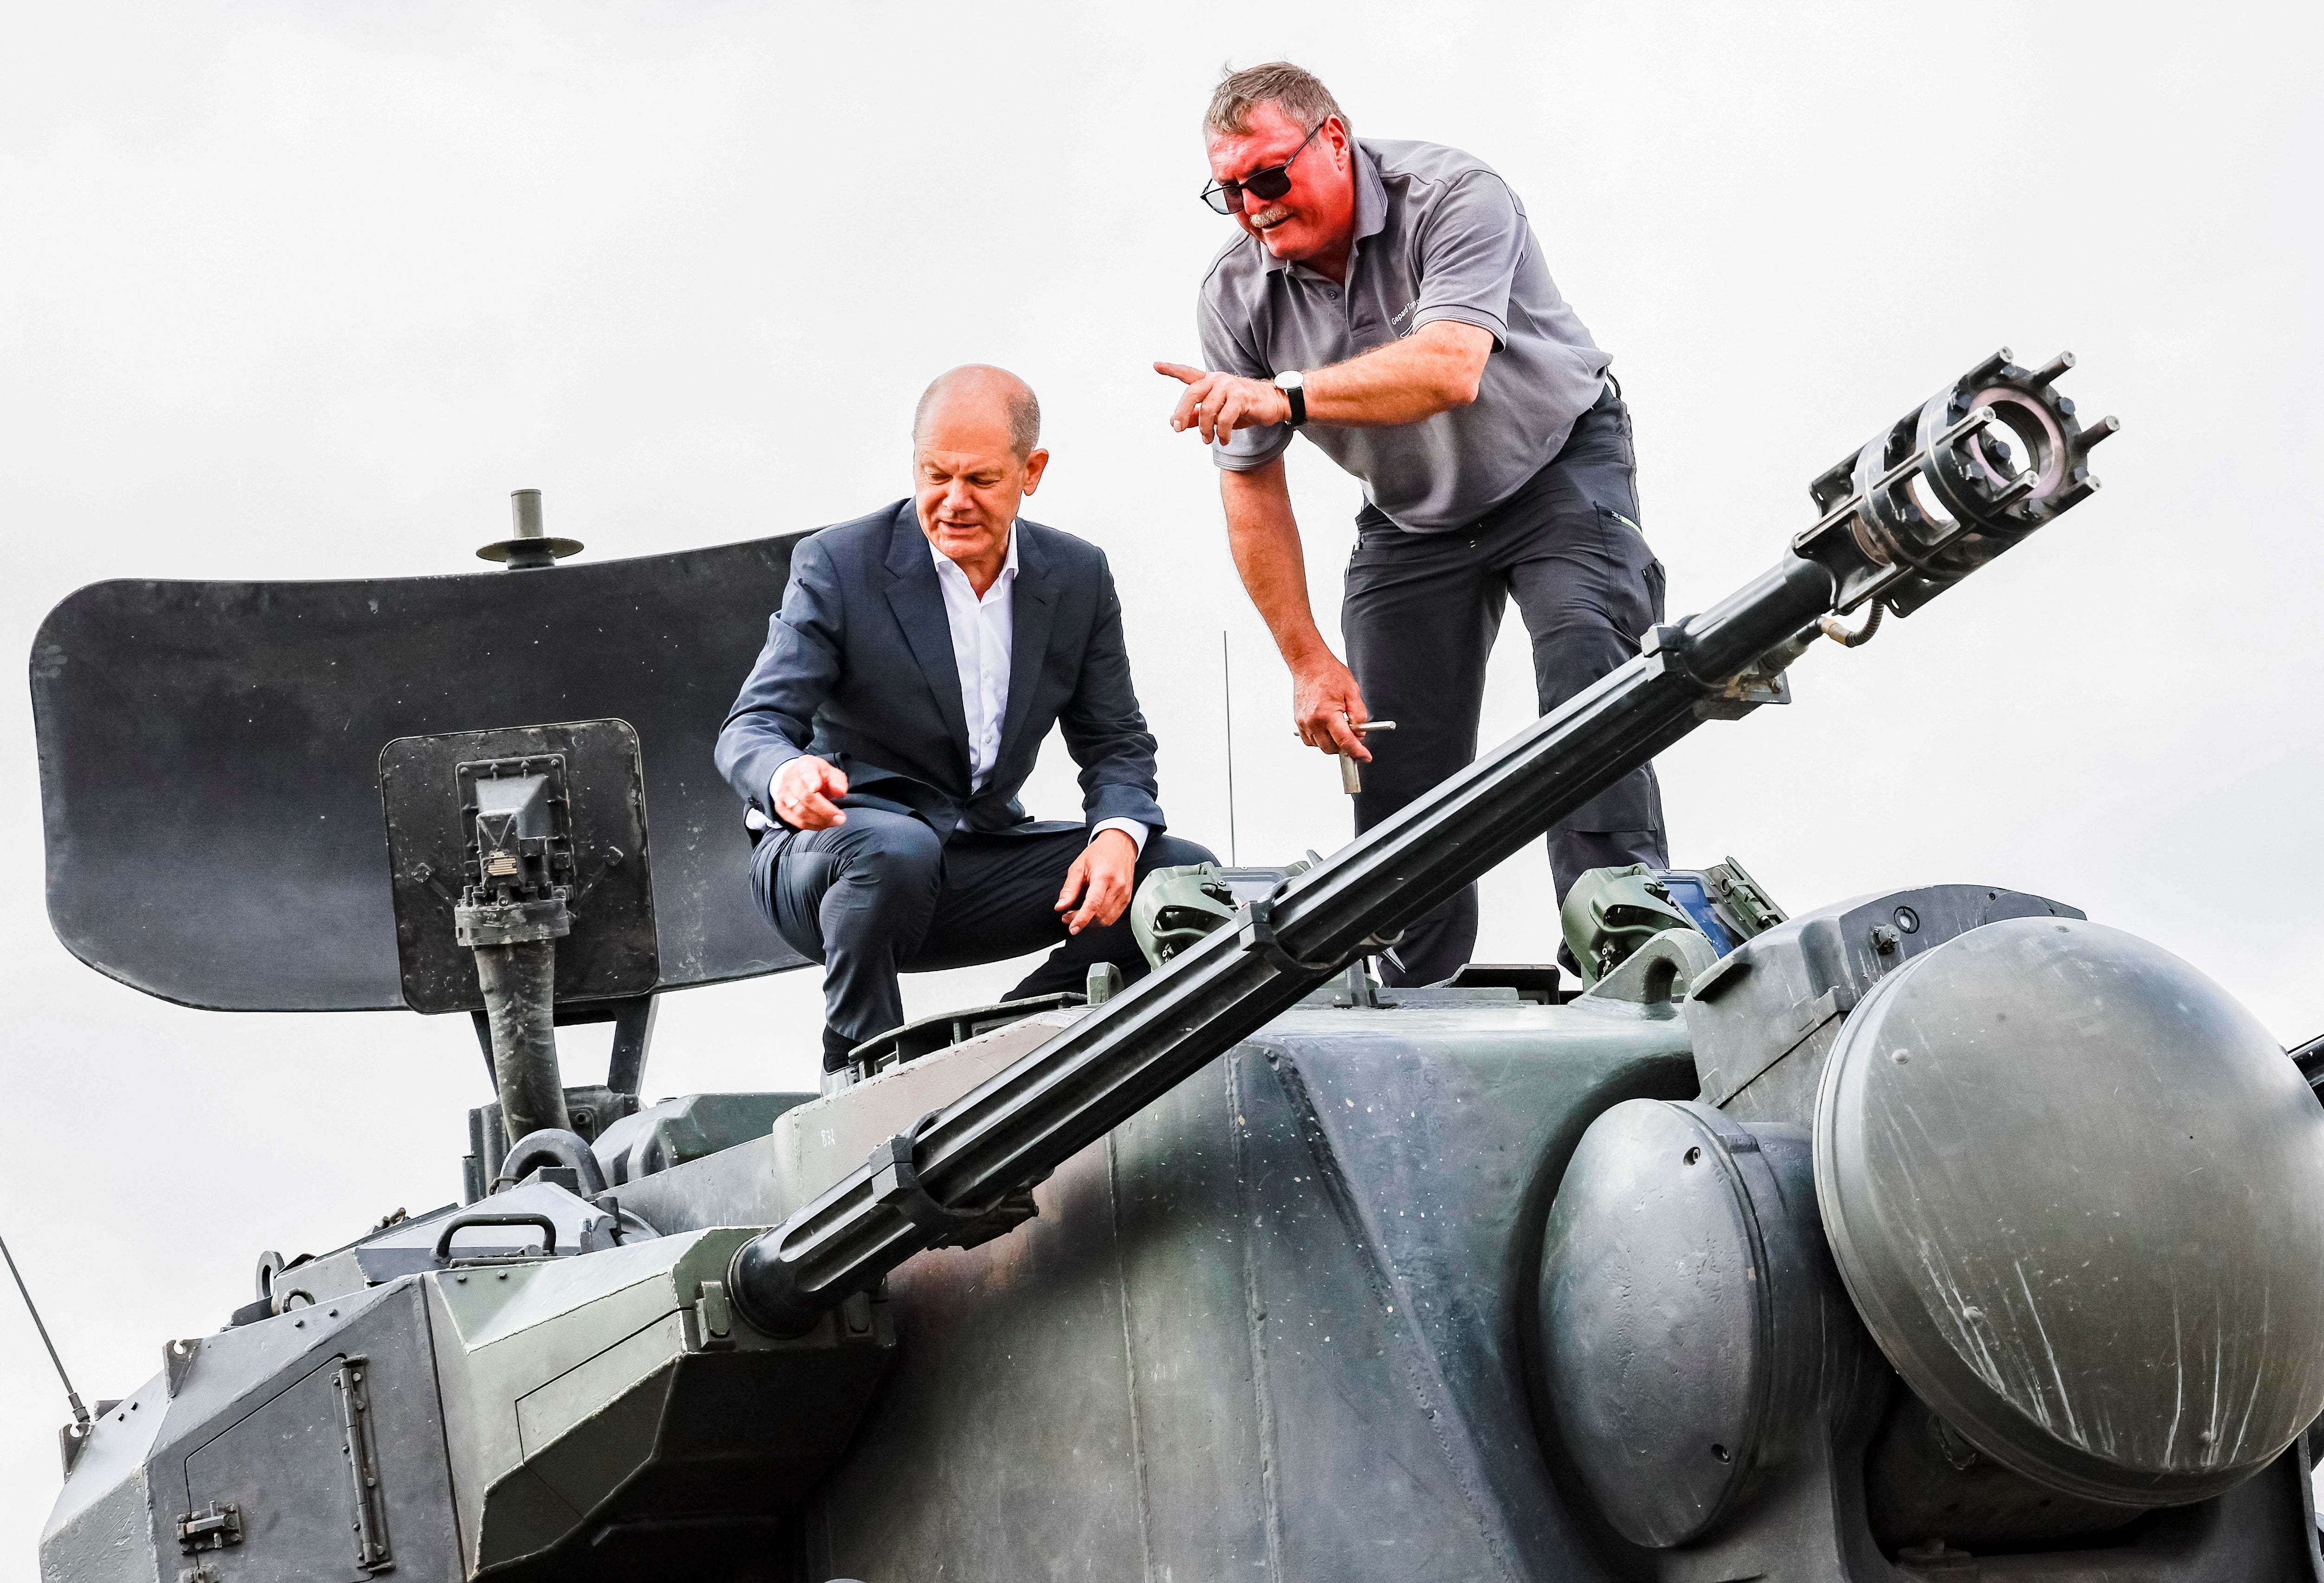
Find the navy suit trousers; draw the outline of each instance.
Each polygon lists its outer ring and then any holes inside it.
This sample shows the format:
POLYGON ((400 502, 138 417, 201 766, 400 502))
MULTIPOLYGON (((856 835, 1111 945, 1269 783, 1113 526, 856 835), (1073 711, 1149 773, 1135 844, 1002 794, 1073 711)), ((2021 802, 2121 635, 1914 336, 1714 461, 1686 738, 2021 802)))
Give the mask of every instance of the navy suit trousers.
MULTIPOLYGON (((1069 868, 1088 842, 1083 824, 1037 833, 984 833, 961 829, 943 840, 920 818, 853 805, 844 824, 828 830, 774 833, 753 853, 752 887, 758 904, 787 943, 825 968, 825 1069, 838 1070, 848 1051, 904 1022, 898 975, 988 963, 1054 945, 1048 957, 1007 995, 1009 999, 1083 988, 1091 964, 1112 961, 1132 982, 1149 971, 1130 931, 1127 911, 1111 925, 1093 925, 1069 937, 1055 904, 1069 868)), ((1213 854, 1199 845, 1157 833, 1149 836, 1135 870, 1139 881, 1155 868, 1212 861, 1213 854)))

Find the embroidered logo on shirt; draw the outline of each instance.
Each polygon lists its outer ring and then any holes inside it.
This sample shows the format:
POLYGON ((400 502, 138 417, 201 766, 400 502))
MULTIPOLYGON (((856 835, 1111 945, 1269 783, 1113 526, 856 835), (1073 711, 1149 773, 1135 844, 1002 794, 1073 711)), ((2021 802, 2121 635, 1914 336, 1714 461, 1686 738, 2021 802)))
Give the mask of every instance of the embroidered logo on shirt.
POLYGON ((1413 334, 1414 327, 1408 321, 1419 305, 1416 299, 1391 316, 1389 323, 1392 330, 1400 339, 1413 334))

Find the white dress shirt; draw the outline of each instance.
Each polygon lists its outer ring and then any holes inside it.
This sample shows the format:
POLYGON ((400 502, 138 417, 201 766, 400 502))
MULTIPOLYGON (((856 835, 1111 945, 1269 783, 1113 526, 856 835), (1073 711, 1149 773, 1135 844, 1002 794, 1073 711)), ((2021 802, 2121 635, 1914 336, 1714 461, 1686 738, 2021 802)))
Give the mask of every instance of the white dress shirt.
MULTIPOLYGON (((931 542, 929 547, 951 632, 968 734, 972 791, 982 791, 997 759, 1008 704, 1013 652, 1013 586, 1019 569, 1018 541, 1012 522, 1005 561, 992 584, 980 599, 962 568, 931 542)), ((1141 854, 1148 832, 1146 824, 1124 817, 1102 821, 1090 838, 1108 829, 1122 829, 1141 854)))
POLYGON ((1007 708, 1013 650, 1013 585, 1019 571, 1018 544, 1012 522, 1006 557, 994 581, 980 599, 963 569, 931 541, 929 548, 945 604, 958 672, 968 738, 972 791, 982 792, 997 759, 1007 708))
MULTIPOLYGON (((1013 587, 1019 568, 1017 538, 1012 521, 1006 560, 992 584, 980 599, 962 568, 931 542, 929 548, 945 605, 958 673, 968 737, 972 792, 982 791, 998 757, 1009 700, 1013 648, 1013 587)), ((1118 828, 1129 835, 1140 854, 1150 832, 1145 823, 1125 817, 1101 821, 1090 836, 1118 828)))

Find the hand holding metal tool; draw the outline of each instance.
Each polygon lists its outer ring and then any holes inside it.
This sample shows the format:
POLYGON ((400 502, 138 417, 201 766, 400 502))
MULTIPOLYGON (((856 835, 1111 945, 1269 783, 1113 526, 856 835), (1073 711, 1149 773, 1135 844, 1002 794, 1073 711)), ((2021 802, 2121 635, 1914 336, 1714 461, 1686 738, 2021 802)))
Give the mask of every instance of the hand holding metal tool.
MULTIPOLYGON (((1337 755, 1341 768, 1343 791, 1352 796, 1362 790, 1360 761, 1344 750, 1337 755)), ((1360 723, 1350 721, 1349 729, 1360 734, 1375 732, 1390 732, 1397 728, 1394 721, 1378 721, 1360 723)))

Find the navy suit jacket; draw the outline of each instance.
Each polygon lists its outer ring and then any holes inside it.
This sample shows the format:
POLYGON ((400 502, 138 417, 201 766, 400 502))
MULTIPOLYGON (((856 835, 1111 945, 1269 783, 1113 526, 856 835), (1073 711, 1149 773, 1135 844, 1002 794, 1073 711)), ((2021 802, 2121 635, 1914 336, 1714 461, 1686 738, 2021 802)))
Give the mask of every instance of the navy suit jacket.
POLYGON ((1158 831, 1166 824, 1157 798, 1155 749, 1133 690, 1117 596, 1102 551, 1072 535, 1019 520, 1010 681, 998 755, 982 791, 972 791, 966 722, 951 631, 928 544, 909 499, 810 536, 796 546, 781 607, 770 621, 768 641, 724 725, 715 750, 719 769, 742 799, 786 829, 770 805, 770 779, 783 763, 808 752, 835 763, 850 781, 843 805, 881 807, 920 816, 943 838, 960 826, 981 832, 1055 832, 1071 824, 1033 822, 1017 797, 1053 724, 1059 726, 1080 769, 1087 827, 1113 817, 1138 820, 1158 831))

